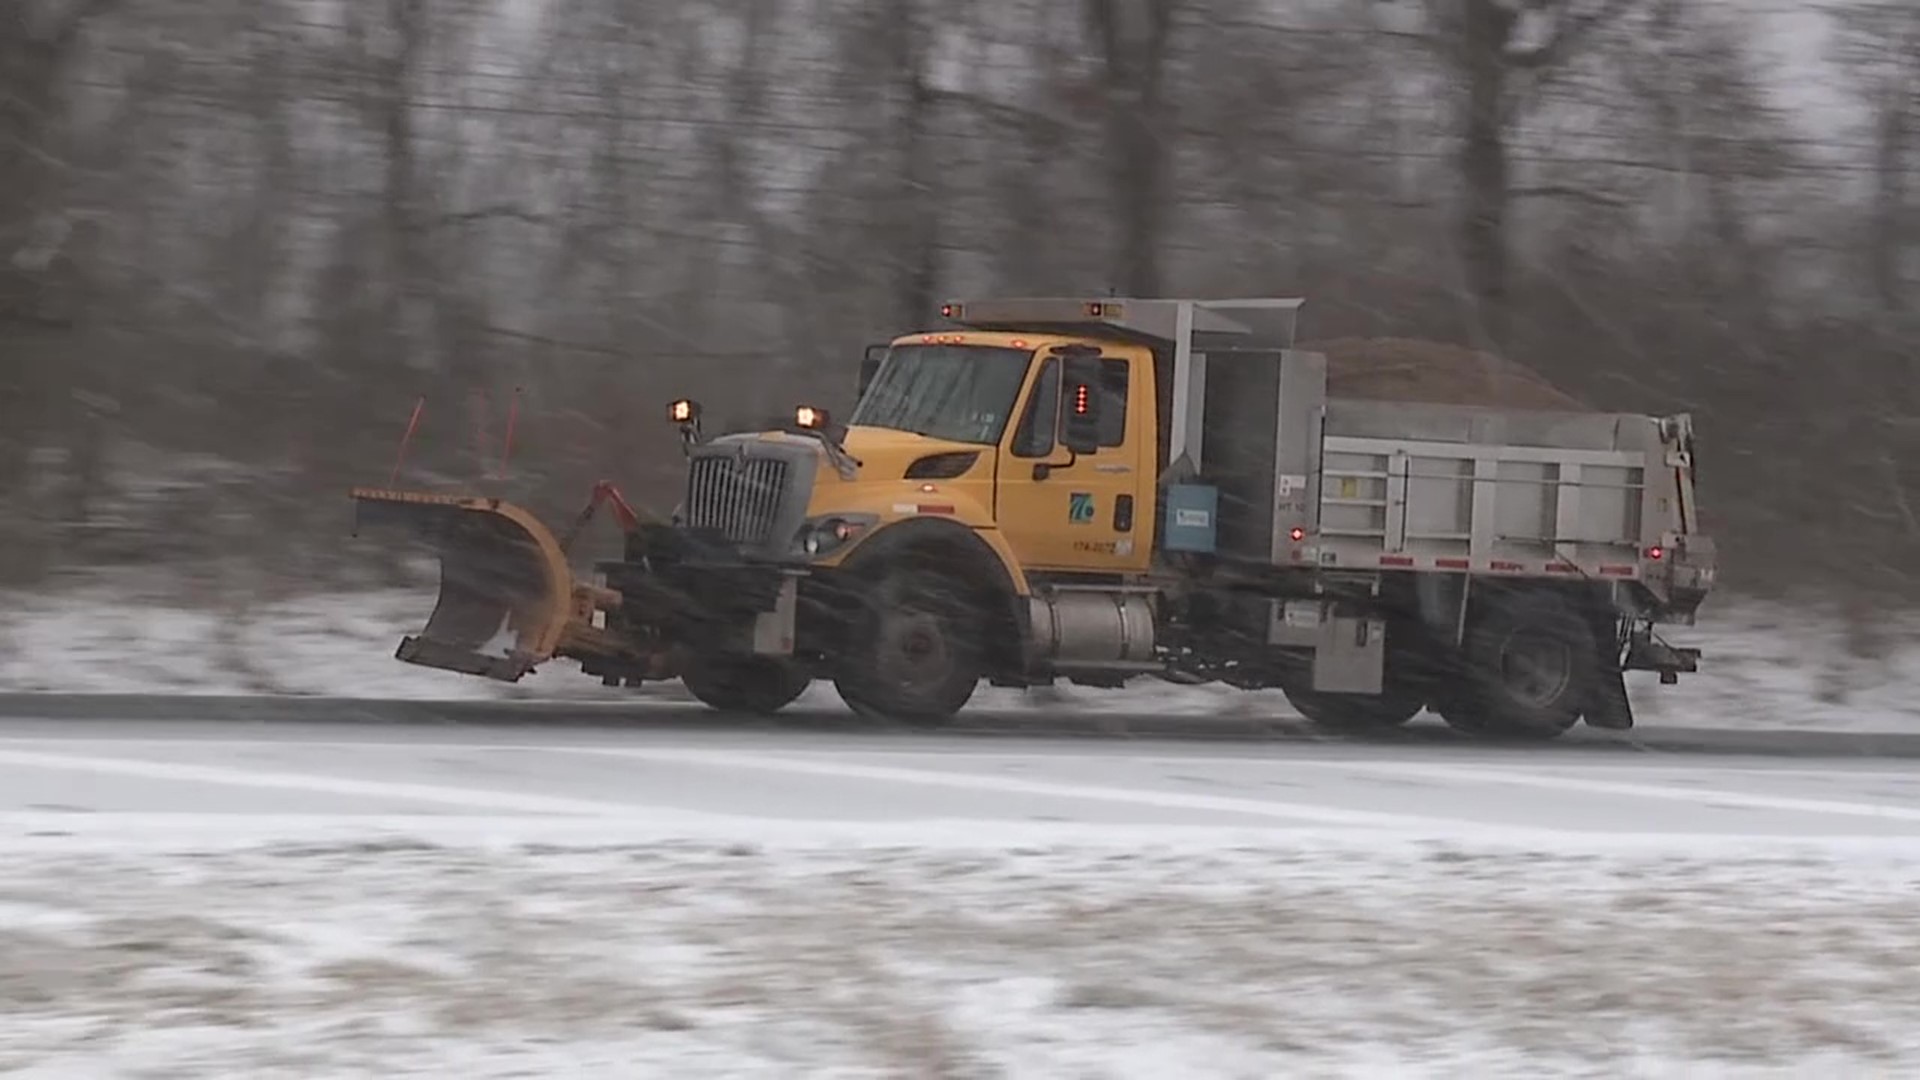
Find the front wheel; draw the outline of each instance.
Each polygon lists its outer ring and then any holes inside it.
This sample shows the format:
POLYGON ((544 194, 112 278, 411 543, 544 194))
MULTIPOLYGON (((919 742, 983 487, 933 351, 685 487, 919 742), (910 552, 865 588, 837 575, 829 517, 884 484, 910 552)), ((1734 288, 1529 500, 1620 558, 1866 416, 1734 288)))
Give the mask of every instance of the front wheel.
POLYGON ((772 715, 798 698, 811 682, 810 677, 798 664, 775 657, 751 656, 709 656, 694 658, 682 674, 682 680, 691 694, 702 703, 722 712, 772 715))
POLYGON ((865 716, 928 726, 946 723, 968 702, 985 673, 984 619, 968 587, 948 575, 921 568, 900 567, 889 570, 858 593, 858 603, 850 618, 845 653, 839 660, 835 687, 853 711, 865 716))

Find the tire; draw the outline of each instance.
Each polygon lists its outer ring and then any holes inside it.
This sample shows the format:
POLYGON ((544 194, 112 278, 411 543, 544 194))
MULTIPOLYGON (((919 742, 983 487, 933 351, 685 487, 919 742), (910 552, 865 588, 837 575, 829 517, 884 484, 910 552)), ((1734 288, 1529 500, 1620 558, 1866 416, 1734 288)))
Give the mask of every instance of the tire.
POLYGON ((1508 593, 1490 601, 1470 625, 1463 649, 1464 671, 1435 709, 1452 728, 1475 735, 1542 740, 1557 738, 1578 723, 1599 684, 1599 652, 1590 623, 1561 595, 1544 591, 1508 593))
POLYGON ((844 655, 839 658, 835 687, 852 710, 865 717, 933 727, 946 723, 965 706, 986 673, 985 618, 967 585, 949 575, 913 565, 890 568, 856 594, 858 602, 850 617, 844 655))
POLYGON ((811 679, 803 669, 790 661, 772 657, 745 656, 695 658, 682 674, 682 682, 697 700, 717 711, 767 716, 774 714, 798 698, 810 684, 811 679))
POLYGON ((1425 704, 1418 697, 1390 690, 1380 695, 1325 693, 1302 689, 1282 689, 1288 700, 1312 725, 1333 731, 1352 732, 1379 731, 1400 727, 1419 713, 1425 704))
POLYGON ((1420 713, 1428 701, 1431 680, 1429 651, 1423 629, 1417 621, 1396 619, 1388 622, 1386 652, 1383 663, 1382 690, 1378 695, 1322 692, 1310 689, 1311 671, 1304 672, 1308 684, 1282 687, 1290 703, 1314 726, 1330 731, 1349 732, 1383 731, 1403 726, 1420 713))

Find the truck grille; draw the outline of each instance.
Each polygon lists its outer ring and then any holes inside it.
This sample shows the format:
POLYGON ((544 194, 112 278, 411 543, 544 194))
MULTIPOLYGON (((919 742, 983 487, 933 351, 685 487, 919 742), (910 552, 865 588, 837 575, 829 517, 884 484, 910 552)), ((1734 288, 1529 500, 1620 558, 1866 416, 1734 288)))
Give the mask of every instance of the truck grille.
POLYGON ((691 528, 721 532, 732 543, 751 545, 767 543, 777 518, 788 476, 789 463, 784 459, 759 457, 738 458, 730 453, 694 457, 690 463, 686 522, 691 528))

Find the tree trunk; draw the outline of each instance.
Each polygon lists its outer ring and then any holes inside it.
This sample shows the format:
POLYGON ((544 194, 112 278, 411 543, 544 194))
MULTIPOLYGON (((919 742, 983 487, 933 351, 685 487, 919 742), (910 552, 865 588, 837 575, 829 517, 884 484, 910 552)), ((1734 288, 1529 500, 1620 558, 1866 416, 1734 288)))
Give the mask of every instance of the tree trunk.
MULTIPOLYGON (((1916 98, 1920 98, 1920 60, 1910 55, 1899 60, 1900 70, 1892 76, 1883 96, 1876 125, 1874 185, 1874 213, 1868 251, 1875 291, 1887 313, 1896 315, 1905 314, 1913 304, 1902 268, 1910 239, 1907 234, 1910 219, 1909 162, 1914 138, 1916 98)), ((1915 47, 1920 47, 1920 32, 1910 35, 1915 47)))
POLYGON ((384 140, 384 173, 381 211, 388 266, 392 279, 385 297, 383 322, 394 352, 385 360, 440 373, 436 283, 422 215, 423 205, 411 95, 416 67, 425 47, 426 23, 425 0, 391 0, 389 11, 397 51, 385 64, 378 103, 384 140))
POLYGON ((1170 164, 1164 138, 1163 74, 1171 37, 1174 0, 1089 0, 1089 18, 1102 50, 1108 176, 1120 233, 1114 287, 1136 298, 1161 296, 1165 286, 1161 258, 1169 199, 1170 164))
POLYGON ((895 69, 901 75, 904 98, 897 130, 899 192, 895 204, 900 245, 891 261, 898 267, 892 304, 898 327, 925 326, 936 312, 940 274, 941 217, 938 199, 929 196, 937 182, 929 172, 938 162, 929 147, 934 97, 927 82, 927 31, 918 16, 918 4, 909 0, 895 0, 892 33, 895 69))
POLYGON ((75 58, 88 22, 105 10, 111 0, 89 0, 41 35, 27 32, 32 23, 26 0, 0 0, 0 86, 0 358, 0 454, 0 499, 18 493, 29 482, 31 452, 43 439, 49 412, 57 411, 66 396, 81 296, 60 236, 53 231, 64 185, 64 117, 60 86, 75 58))
POLYGON ((1466 84, 1462 139, 1458 153, 1464 194, 1458 225, 1462 264, 1474 322, 1473 331, 1497 352, 1506 348, 1511 334, 1508 237, 1509 165, 1505 133, 1508 67, 1504 55, 1514 28, 1515 14, 1493 0, 1466 0, 1461 47, 1466 84))

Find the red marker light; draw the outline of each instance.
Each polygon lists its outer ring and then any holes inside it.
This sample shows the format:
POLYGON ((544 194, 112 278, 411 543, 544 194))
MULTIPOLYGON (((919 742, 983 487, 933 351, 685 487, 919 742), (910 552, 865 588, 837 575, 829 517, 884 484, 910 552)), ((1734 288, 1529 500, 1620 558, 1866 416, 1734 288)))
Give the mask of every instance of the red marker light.
POLYGON ((957 308, 952 304, 943 304, 940 309, 940 313, 943 318, 951 318, 955 315, 957 308))
POLYGON ((1292 541, 1297 542, 1304 540, 1306 533, 1303 528, 1295 527, 1290 530, 1289 536, 1292 541))
POLYGON ((1661 560, 1664 556, 1665 552, 1662 547, 1657 545, 1647 549, 1646 555, 1650 560, 1657 561, 1661 560))

